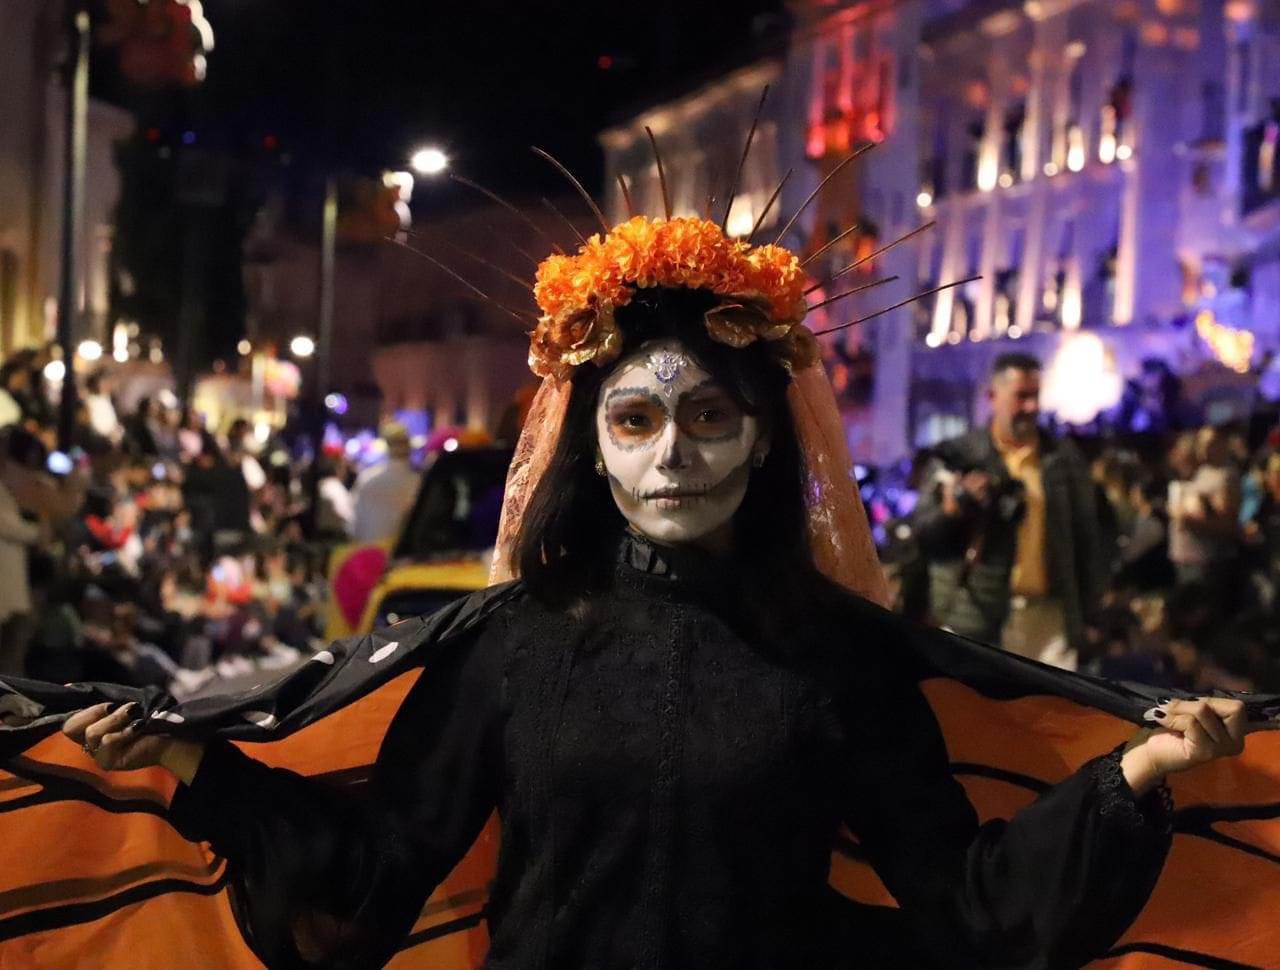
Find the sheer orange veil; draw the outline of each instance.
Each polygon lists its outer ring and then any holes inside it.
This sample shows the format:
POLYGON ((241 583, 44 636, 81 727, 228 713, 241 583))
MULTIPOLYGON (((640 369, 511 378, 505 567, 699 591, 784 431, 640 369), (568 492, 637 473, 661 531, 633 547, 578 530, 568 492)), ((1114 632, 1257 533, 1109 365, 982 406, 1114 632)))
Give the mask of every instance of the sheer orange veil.
MULTIPOLYGON (((806 498, 809 542, 817 566, 826 576, 867 599, 886 606, 890 597, 855 481, 842 422, 829 380, 820 362, 796 373, 788 391, 788 401, 808 483, 806 498)), ((525 510, 558 445, 572 390, 571 382, 545 378, 534 399, 509 470, 490 580, 494 584, 514 578, 518 571, 512 557, 525 510)))

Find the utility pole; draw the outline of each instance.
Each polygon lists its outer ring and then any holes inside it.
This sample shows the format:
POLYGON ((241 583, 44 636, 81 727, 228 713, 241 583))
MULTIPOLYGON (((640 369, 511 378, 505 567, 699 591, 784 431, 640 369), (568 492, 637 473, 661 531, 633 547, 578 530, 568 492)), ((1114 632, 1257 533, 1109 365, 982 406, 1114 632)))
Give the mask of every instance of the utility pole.
POLYGON ((68 56, 65 114, 65 142, 61 270, 57 327, 57 336, 65 365, 58 424, 58 447, 65 452, 70 448, 74 429, 78 392, 74 369, 75 354, 73 326, 76 314, 78 246, 85 205, 85 186, 87 151, 87 122, 91 21, 87 0, 77 0, 73 9, 68 56))
POLYGON ((308 401, 309 435, 313 457, 308 480, 309 522, 314 534, 319 506, 320 459, 322 454, 326 411, 324 401, 329 381, 329 376, 334 308, 334 279, 336 267, 336 241, 338 210, 338 181, 334 174, 326 176, 323 207, 319 273, 317 333, 314 361, 312 368, 313 380, 310 392, 305 395, 308 401))

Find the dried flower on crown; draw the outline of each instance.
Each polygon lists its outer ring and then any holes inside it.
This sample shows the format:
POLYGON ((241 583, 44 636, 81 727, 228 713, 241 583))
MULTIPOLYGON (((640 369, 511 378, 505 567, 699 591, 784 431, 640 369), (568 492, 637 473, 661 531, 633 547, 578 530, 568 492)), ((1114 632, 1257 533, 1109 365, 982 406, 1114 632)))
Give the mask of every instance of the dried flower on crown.
POLYGON ((618 357, 623 341, 614 319, 615 309, 629 304, 636 289, 656 287, 706 290, 725 299, 705 315, 710 338, 739 349, 761 339, 775 345, 781 363, 794 371, 817 360, 816 342, 802 323, 807 307, 804 298, 806 277, 795 254, 775 245, 752 246, 725 236, 719 225, 702 218, 649 219, 638 215, 612 229, 607 235, 594 234, 574 255, 552 254, 538 267, 534 295, 543 314, 532 336, 529 364, 538 376, 566 378, 574 368, 590 361, 602 367, 618 357))

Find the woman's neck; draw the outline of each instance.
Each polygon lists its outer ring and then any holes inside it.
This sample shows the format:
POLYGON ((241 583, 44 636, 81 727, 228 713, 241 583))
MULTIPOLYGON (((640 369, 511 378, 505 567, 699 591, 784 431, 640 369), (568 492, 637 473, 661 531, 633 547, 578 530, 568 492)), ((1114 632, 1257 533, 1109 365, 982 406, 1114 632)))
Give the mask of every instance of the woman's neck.
POLYGON ((731 519, 716 530, 693 542, 692 545, 705 551, 718 558, 727 558, 733 553, 734 539, 733 523, 731 519))
POLYGON ((730 520, 717 529, 695 540, 675 543, 654 539, 643 534, 633 527, 628 527, 631 533, 659 547, 664 546, 678 550, 682 549, 699 551, 720 559, 726 559, 732 554, 734 546, 734 533, 733 524, 730 520))

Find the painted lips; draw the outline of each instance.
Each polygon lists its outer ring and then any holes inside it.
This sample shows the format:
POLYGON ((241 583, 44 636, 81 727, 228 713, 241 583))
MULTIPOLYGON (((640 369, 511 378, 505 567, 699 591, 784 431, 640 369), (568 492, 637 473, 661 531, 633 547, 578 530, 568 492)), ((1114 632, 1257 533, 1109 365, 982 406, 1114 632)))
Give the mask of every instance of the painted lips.
POLYGON ((686 508, 705 498, 711 490, 707 488, 668 487, 650 492, 642 496, 644 501, 652 503, 657 509, 668 511, 686 508))

